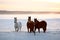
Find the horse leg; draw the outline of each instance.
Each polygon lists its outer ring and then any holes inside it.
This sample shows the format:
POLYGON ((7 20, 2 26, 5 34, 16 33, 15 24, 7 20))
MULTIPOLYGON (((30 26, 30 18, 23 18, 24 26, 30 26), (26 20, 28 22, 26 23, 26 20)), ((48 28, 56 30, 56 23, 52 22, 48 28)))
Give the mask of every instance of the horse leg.
POLYGON ((34 34, 36 30, 35 26, 33 30, 34 32, 34 34))
POLYGON ((15 30, 16 32, 16 28, 15 26, 15 30))
POLYGON ((36 28, 33 29, 36 31, 36 28))
POLYGON ((16 29, 17 33, 19 30, 18 26, 16 29))
POLYGON ((43 32, 45 33, 46 32, 46 28, 43 28, 43 32))
POLYGON ((30 28, 30 32, 34 32, 34 29, 32 28, 30 28))
POLYGON ((35 34, 36 28, 34 26, 33 32, 35 36, 35 34))
POLYGON ((18 32, 18 28, 16 28, 17 33, 18 32))
POLYGON ((40 33, 40 28, 38 28, 38 32, 40 33))
POLYGON ((15 29, 16 33, 18 31, 16 27, 15 29))
POLYGON ((30 32, 32 32, 32 29, 30 29, 30 32))
POLYGON ((43 32, 46 32, 46 28, 44 29, 45 31, 43 32))
POLYGON ((28 30, 29 33, 29 28, 27 28, 28 30))
POLYGON ((16 33, 18 31, 16 26, 15 29, 16 33))

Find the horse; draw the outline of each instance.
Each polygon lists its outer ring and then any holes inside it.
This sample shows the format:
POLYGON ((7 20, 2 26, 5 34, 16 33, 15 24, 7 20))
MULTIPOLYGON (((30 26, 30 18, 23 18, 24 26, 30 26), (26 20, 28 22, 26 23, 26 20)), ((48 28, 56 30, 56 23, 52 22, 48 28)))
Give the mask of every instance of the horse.
POLYGON ((27 24, 27 28, 28 32, 34 32, 34 22, 32 21, 28 21, 27 24))
POLYGON ((35 28, 35 32, 37 28, 39 33, 40 33, 40 28, 42 28, 44 33, 46 32, 47 22, 43 20, 39 22, 37 19, 34 19, 35 28))
POLYGON ((14 25, 15 31, 19 32, 18 31, 20 30, 21 31, 22 26, 21 22, 17 22, 17 17, 14 17, 14 25))
POLYGON ((34 32, 34 23, 35 22, 31 21, 31 16, 29 16, 28 19, 27 24, 27 28, 28 32, 34 32))

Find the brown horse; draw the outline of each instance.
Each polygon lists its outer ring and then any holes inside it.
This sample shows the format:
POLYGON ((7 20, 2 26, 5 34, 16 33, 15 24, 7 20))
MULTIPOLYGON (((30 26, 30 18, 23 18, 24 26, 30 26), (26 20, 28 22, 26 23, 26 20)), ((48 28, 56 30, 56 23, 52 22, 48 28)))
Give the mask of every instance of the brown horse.
POLYGON ((33 32, 34 30, 34 22, 32 21, 28 22, 27 21, 27 26, 28 32, 33 32))
POLYGON ((35 28, 35 32, 37 28, 39 33, 40 33, 40 28, 42 28, 44 33, 46 32, 46 30, 47 24, 45 20, 44 22, 44 20, 40 22, 36 19, 34 19, 35 28))
POLYGON ((28 32, 33 32, 34 30, 34 23, 35 22, 31 21, 31 17, 28 17, 27 28, 28 32))

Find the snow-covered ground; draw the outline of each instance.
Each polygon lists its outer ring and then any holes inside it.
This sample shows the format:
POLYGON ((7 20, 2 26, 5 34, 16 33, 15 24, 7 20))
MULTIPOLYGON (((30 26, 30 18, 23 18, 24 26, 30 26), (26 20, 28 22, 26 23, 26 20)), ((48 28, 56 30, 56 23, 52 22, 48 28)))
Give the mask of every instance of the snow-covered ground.
POLYGON ((60 40, 60 31, 49 31, 45 33, 41 32, 41 33, 36 32, 36 35, 33 34, 35 33, 29 33, 25 31, 20 31, 22 32, 0 32, 0 40, 60 40))
MULTIPOLYGON (((60 15, 55 16, 57 15, 54 16, 52 15, 53 16, 50 15, 42 15, 44 16, 38 15, 42 17, 39 17, 39 21, 40 20, 42 20, 40 18, 45 17, 43 18, 48 17, 49 18, 51 16, 52 19, 46 19, 45 20, 47 23, 47 29, 46 33, 43 33, 41 28, 41 32, 39 34, 37 31, 35 36, 34 33, 28 33, 27 30, 26 26, 27 18, 25 19, 25 16, 23 14, 24 17, 22 17, 22 15, 20 15, 18 16, 17 14, 18 17, 21 16, 21 17, 23 19, 18 19, 18 22, 19 20, 22 24, 22 28, 21 32, 14 32, 14 16, 13 17, 13 19, 8 19, 9 17, 11 18, 12 16, 12 15, 9 16, 10 15, 6 15, 8 16, 5 15, 1 16, 3 15, 0 15, 0 40, 60 40, 60 15), (4 19, 5 17, 5 16, 6 16, 6 17, 7 19, 4 19), (59 18, 56 18, 57 17, 59 18), (53 18, 54 18, 54 19, 53 20, 53 18)), ((32 17, 33 17, 33 16, 32 15, 32 17)), ((36 15, 36 17, 37 17, 37 16, 36 15)))

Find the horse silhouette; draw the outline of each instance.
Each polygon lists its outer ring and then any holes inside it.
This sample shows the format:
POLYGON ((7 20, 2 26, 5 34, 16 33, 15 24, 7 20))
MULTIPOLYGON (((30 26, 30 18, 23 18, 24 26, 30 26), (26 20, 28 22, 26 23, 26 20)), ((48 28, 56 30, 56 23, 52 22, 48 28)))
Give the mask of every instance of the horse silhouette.
POLYGON ((44 33, 46 32, 47 25, 46 21, 43 20, 39 22, 37 19, 34 19, 35 28, 35 32, 37 28, 39 33, 40 33, 40 28, 42 28, 44 33))
POLYGON ((27 21, 27 26, 28 32, 33 32, 34 30, 34 22, 32 21, 28 22, 27 21))
POLYGON ((21 22, 17 22, 17 17, 15 17, 14 20, 14 25, 15 31, 19 32, 18 31, 20 30, 21 31, 22 26, 21 22))
POLYGON ((35 22, 31 21, 31 17, 29 17, 28 20, 27 24, 27 28, 28 32, 33 32, 34 30, 34 23, 35 22))

